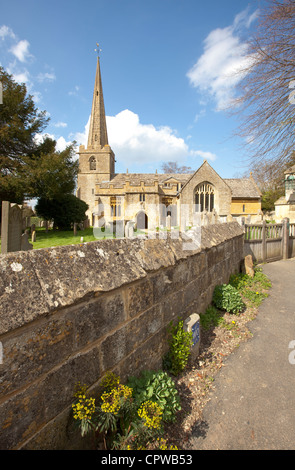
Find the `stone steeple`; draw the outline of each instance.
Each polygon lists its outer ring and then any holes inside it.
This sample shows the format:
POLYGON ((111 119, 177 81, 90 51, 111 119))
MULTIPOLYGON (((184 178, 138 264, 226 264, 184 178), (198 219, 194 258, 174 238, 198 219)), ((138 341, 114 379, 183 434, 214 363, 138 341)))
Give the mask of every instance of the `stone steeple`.
POLYGON ((86 213, 90 221, 93 221, 93 213, 95 212, 98 200, 96 196, 96 184, 102 182, 109 181, 114 177, 115 171, 115 156, 108 142, 107 128, 100 68, 100 61, 98 56, 97 62, 90 121, 87 148, 81 144, 79 148, 79 170, 77 184, 77 196, 88 204, 89 208, 86 213))
POLYGON ((93 97, 89 131, 87 148, 100 149, 107 145, 108 145, 108 139, 106 121, 103 93, 101 77, 99 55, 97 58, 97 64, 93 97))

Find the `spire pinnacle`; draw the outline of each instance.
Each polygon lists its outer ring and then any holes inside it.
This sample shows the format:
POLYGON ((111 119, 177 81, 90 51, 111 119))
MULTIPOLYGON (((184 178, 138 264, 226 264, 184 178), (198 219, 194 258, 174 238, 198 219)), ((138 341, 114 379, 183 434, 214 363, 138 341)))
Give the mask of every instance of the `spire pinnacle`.
POLYGON ((89 131, 88 138, 88 148, 99 149, 103 147, 108 144, 108 139, 106 121, 102 85, 100 67, 99 53, 100 49, 97 43, 98 48, 96 51, 98 51, 96 72, 94 88, 92 106, 89 131))

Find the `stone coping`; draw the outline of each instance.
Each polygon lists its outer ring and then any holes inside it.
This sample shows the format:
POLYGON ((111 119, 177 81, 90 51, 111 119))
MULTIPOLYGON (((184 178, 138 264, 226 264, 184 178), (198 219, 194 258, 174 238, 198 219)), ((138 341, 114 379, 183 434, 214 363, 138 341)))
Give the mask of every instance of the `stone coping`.
POLYGON ((201 238, 197 231, 192 230, 179 235, 178 239, 172 239, 170 233, 166 239, 157 238, 147 239, 134 238, 128 239, 102 240, 74 245, 70 245, 27 251, 21 251, 0 255, 0 335, 25 325, 38 318, 61 308, 75 304, 100 293, 107 292, 145 277, 147 273, 174 265, 179 260, 184 259, 236 237, 243 236, 243 230, 237 222, 232 222, 201 227, 201 238), (201 245, 189 250, 184 248, 184 242, 201 239, 201 245))

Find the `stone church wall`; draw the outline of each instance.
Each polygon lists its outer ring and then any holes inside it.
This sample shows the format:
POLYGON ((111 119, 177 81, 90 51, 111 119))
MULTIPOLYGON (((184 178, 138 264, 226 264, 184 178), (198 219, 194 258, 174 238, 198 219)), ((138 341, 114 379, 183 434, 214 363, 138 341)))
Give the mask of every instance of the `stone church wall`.
POLYGON ((202 313, 210 303, 215 285, 228 281, 230 274, 239 271, 243 255, 243 233, 236 222, 202 227, 201 248, 186 251, 183 239, 129 239, 106 240, 76 245, 12 253, 0 256, 0 343, 1 347, 0 376, 0 449, 77 449, 87 445, 87 439, 82 443, 70 417, 74 385, 79 381, 88 385, 95 392, 103 375, 110 369, 120 375, 122 380, 145 369, 161 369, 163 355, 167 350, 167 327, 169 322, 179 317, 186 318, 190 313, 202 313))

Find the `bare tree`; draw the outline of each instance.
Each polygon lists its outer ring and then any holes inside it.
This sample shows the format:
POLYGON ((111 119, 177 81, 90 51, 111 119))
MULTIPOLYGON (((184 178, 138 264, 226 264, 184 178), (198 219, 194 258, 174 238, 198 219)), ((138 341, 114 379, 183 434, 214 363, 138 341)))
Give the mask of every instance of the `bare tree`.
POLYGON ((162 164, 161 168, 164 174, 165 173, 183 173, 181 174, 187 173, 191 173, 195 172, 190 168, 192 167, 184 166, 178 166, 177 162, 167 162, 162 164))
POLYGON ((253 37, 249 39, 249 59, 247 67, 242 71, 243 77, 238 87, 239 97, 235 102, 236 110, 241 119, 241 125, 236 132, 248 143, 247 150, 251 161, 259 164, 267 159, 283 166, 290 160, 291 154, 294 149, 295 99, 295 0, 268 0, 267 5, 260 13, 259 23, 253 37))

